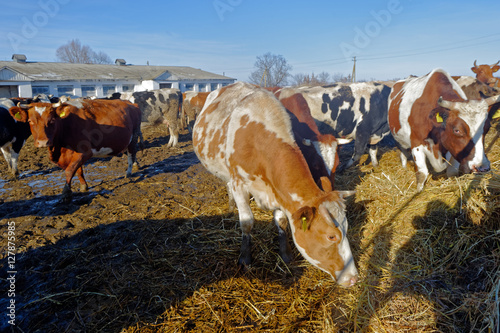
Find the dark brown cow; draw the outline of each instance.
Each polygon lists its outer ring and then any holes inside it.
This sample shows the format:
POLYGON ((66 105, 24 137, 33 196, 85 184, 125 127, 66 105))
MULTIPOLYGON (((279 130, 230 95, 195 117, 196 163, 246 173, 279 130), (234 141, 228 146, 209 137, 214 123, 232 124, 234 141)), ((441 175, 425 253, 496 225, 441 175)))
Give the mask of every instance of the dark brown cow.
POLYGON ((439 68, 422 77, 413 77, 396 83, 393 87, 390 97, 388 120, 390 129, 402 152, 401 156, 404 167, 410 152, 414 159, 417 179, 417 190, 422 191, 429 172, 427 166, 427 160, 436 171, 440 172, 446 169, 448 176, 455 175, 460 171, 464 173, 489 170, 490 163, 485 154, 484 147, 483 131, 487 120, 489 106, 497 102, 498 96, 477 100, 468 100, 464 92, 448 73, 439 68))
POLYGON ((286 109, 291 113, 292 127, 296 141, 304 156, 308 164, 314 179, 319 186, 322 186, 321 177, 326 177, 330 180, 332 187, 334 186, 335 172, 339 164, 338 149, 338 143, 336 138, 330 134, 321 134, 310 112, 307 102, 303 96, 294 90, 286 89, 273 89, 275 90, 266 89, 273 92, 278 98, 286 109))
POLYGON ((279 229, 280 252, 283 259, 288 262, 291 258, 286 232, 288 222, 292 232, 295 245, 303 256, 312 264, 330 274, 340 285, 351 286, 357 281, 358 275, 347 238, 347 222, 343 197, 353 193, 330 190, 323 191, 315 183, 305 159, 295 141, 288 112, 272 93, 247 83, 239 82, 211 93, 193 128, 193 142, 194 150, 203 165, 212 173, 227 183, 229 196, 238 208, 240 224, 243 236, 239 263, 246 265, 251 264, 251 238, 250 233, 254 223, 254 219, 249 203, 250 194, 261 208, 274 210, 275 222, 279 229))
POLYGON ((29 122, 36 147, 48 147, 50 160, 65 170, 66 182, 62 195, 63 202, 69 202, 71 198, 71 181, 76 172, 83 191, 89 189, 83 174, 83 164, 92 157, 102 157, 119 154, 128 150, 128 167, 126 175, 131 176, 132 168, 137 166, 136 156, 138 139, 140 135, 141 112, 137 106, 126 101, 116 100, 83 100, 73 102, 77 105, 66 103, 62 104, 40 103, 34 103, 22 108, 16 106, 9 109, 11 116, 20 121, 29 122))
POLYGON ((499 64, 500 62, 500 61, 492 65, 477 65, 475 59, 474 64, 474 65, 471 69, 475 74, 476 72, 476 78, 480 81, 489 85, 499 87, 499 83, 500 79, 493 76, 493 73, 497 72, 500 68, 499 64))

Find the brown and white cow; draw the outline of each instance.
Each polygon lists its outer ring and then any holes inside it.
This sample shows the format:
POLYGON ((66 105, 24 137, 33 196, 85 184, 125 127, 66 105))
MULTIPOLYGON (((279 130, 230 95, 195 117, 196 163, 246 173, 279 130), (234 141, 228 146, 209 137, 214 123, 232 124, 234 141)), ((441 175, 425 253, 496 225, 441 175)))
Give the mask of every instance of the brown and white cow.
POLYGON ((474 65, 471 69, 475 74, 476 72, 476 78, 480 81, 489 85, 492 86, 500 87, 499 83, 500 79, 493 76, 493 73, 497 72, 500 68, 499 64, 500 62, 500 61, 492 65, 482 64, 484 65, 477 65, 475 59, 474 64, 474 65))
POLYGON ((12 117, 18 121, 29 122, 34 141, 35 147, 48 147, 50 160, 65 170, 66 182, 62 195, 63 202, 69 202, 71 198, 71 181, 76 172, 81 184, 81 190, 86 191, 88 187, 83 174, 83 164, 92 157, 104 157, 119 154, 128 150, 128 167, 126 175, 130 177, 133 167, 137 167, 136 155, 137 149, 137 141, 140 136, 141 113, 138 107, 127 101, 117 100, 79 100, 74 102, 52 104, 48 103, 35 103, 22 107, 14 106, 9 110, 12 117))
POLYGON ((477 100, 468 100, 464 92, 448 73, 441 69, 436 69, 428 74, 420 77, 413 77, 406 80, 398 81, 393 87, 390 97, 388 119, 390 129, 402 152, 401 156, 404 167, 410 152, 415 162, 417 181, 417 191, 422 191, 429 172, 426 164, 427 160, 436 172, 440 172, 447 169, 447 176, 456 175, 460 172, 466 173, 489 170, 491 164, 485 155, 483 133, 485 124, 487 120, 489 106, 495 103, 500 96, 477 100))
POLYGON ((318 185, 322 186, 320 178, 325 177, 329 178, 333 188, 335 177, 335 171, 339 164, 338 149, 339 141, 331 134, 321 134, 311 114, 307 102, 300 92, 299 94, 296 89, 291 88, 275 89, 271 90, 266 88, 266 90, 272 91, 290 113, 292 124, 292 129, 297 143, 308 164, 314 179, 318 185))
POLYGON ((246 265, 251 263, 251 238, 250 233, 254 223, 254 219, 249 203, 250 194, 261 208, 274 210, 274 218, 279 231, 280 253, 284 261, 290 261, 291 255, 285 230, 289 223, 295 245, 303 256, 311 263, 329 274, 342 286, 351 286, 357 281, 358 275, 347 238, 348 223, 345 214, 345 206, 343 198, 353 192, 322 191, 315 182, 305 159, 295 141, 289 116, 286 110, 271 92, 243 82, 239 82, 212 92, 209 96, 202 111, 196 120, 193 130, 193 142, 194 150, 203 165, 212 173, 227 183, 230 202, 237 204, 242 232, 242 243, 239 263, 246 265))
POLYGON ((197 116, 201 111, 203 107, 210 92, 196 92, 190 91, 182 94, 183 98, 181 117, 181 127, 183 128, 187 126, 189 131, 192 132, 192 128, 197 116))

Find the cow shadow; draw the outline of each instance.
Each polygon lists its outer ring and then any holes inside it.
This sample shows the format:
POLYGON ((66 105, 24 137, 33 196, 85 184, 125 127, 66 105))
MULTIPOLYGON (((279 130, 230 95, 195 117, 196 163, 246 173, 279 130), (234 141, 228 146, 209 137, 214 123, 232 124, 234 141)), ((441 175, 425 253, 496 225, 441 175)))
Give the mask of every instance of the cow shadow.
MULTIPOLYGON (((361 305, 371 310, 369 316, 359 316, 358 329, 365 331, 374 329, 380 323, 380 317, 386 315, 387 308, 402 300, 409 303, 413 299, 425 299, 427 309, 433 311, 434 322, 425 324, 421 329, 430 325, 439 332, 468 332, 477 330, 477 319, 462 304, 475 293, 488 293, 487 282, 495 273, 496 267, 493 260, 487 258, 487 254, 492 256, 491 249, 495 247, 495 239, 491 237, 491 230, 488 238, 488 225, 473 225, 460 208, 467 204, 460 201, 468 197, 473 188, 469 187, 465 190, 462 198, 457 198, 456 204, 450 205, 438 199, 429 202, 423 215, 414 217, 411 222, 417 232, 400 247, 394 256, 390 255, 394 242, 402 241, 392 223, 419 196, 425 195, 425 191, 414 195, 384 223, 362 251, 366 252, 368 247, 373 247, 373 255, 368 261, 367 266, 370 270, 365 280, 367 286, 369 297, 361 300, 361 305), (467 256, 469 250, 462 241, 473 238, 474 247, 481 250, 482 255, 476 258, 467 256), (385 272, 390 272, 389 278, 385 272)), ((487 312, 487 304, 481 304, 475 314, 487 312)), ((404 314, 394 313, 393 322, 397 322, 404 314)), ((409 317, 417 313, 407 313, 409 317)))
MULTIPOLYGON (((242 270, 237 264, 241 234, 234 220, 230 220, 223 216, 199 216, 191 219, 153 220, 127 220, 87 229, 53 244, 16 254, 15 271, 15 326, 8 325, 7 321, 1 321, 0 331, 27 332, 95 332, 99 331, 118 332, 139 322, 154 323, 162 313, 189 297, 199 289, 220 281, 240 277, 278 283, 287 288, 294 287, 304 270, 298 262, 287 266, 278 260, 278 242, 273 242, 274 249, 270 251, 268 260, 256 261, 249 270, 242 270), (277 270, 276 265, 284 266, 277 270)), ((0 288, 7 291, 11 282, 4 277, 10 277, 7 259, 1 259, 0 264, 0 288)), ((0 298, 0 307, 5 310, 11 301, 6 298, 0 298)), ((262 246, 258 239, 254 239, 254 252, 262 246)), ((192 321, 185 324, 193 328, 197 323, 192 321)))

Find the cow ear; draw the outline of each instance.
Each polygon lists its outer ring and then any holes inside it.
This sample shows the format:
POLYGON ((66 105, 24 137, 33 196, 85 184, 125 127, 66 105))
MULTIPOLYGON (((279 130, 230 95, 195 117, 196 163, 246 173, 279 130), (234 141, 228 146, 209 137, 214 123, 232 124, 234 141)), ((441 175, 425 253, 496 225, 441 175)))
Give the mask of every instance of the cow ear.
POLYGON ((56 112, 59 117, 63 119, 67 117, 68 117, 71 112, 71 110, 73 107, 74 106, 64 104, 64 105, 57 107, 56 112))
POLYGON ((28 116, 27 111, 17 106, 16 106, 9 108, 9 112, 13 118, 17 121, 23 122, 27 122, 28 120, 28 116))
POLYGON ((492 67, 492 72, 497 72, 500 68, 500 66, 497 65, 492 67))
POLYGON ((292 215, 293 222, 296 230, 301 230, 305 232, 310 229, 310 226, 317 210, 313 207, 306 206, 301 208, 296 212, 292 215))
POLYGON ((446 125, 446 121, 448 117, 449 112, 447 109, 441 108, 437 108, 433 110, 432 110, 429 117, 434 125, 434 126, 439 127, 443 127, 446 125))
POLYGON ((477 74, 477 67, 475 66, 471 68, 472 72, 473 72, 477 74))

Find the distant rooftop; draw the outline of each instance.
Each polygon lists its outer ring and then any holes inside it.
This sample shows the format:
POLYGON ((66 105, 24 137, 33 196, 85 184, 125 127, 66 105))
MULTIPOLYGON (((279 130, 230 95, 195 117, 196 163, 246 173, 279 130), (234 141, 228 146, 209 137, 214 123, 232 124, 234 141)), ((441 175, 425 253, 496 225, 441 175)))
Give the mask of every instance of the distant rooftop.
POLYGON ((51 62, 29 62, 24 55, 17 54, 13 56, 13 61, 0 61, 0 70, 7 68, 24 75, 32 80, 37 81, 72 80, 118 79, 135 80, 153 80, 165 74, 170 74, 174 80, 221 80, 236 79, 190 67, 184 66, 160 66, 138 65, 126 65, 125 59, 117 59, 115 64, 82 64, 51 62))

